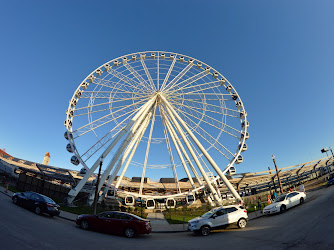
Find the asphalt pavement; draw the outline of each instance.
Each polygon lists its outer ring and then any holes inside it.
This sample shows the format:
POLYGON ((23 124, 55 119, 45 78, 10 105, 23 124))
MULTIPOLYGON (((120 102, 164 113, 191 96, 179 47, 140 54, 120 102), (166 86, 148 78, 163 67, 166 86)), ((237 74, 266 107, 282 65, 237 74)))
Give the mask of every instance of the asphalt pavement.
POLYGON ((21 207, 14 205, 9 197, 0 192, 0 249, 110 249, 158 249, 242 249, 334 249, 334 228, 332 224, 334 220, 334 186, 309 193, 305 203, 289 210, 283 214, 265 216, 249 221, 246 229, 239 229, 232 227, 212 233, 208 237, 197 236, 190 232, 174 233, 156 233, 148 235, 140 235, 132 239, 89 231, 85 231, 76 226, 74 222, 60 218, 52 218, 46 215, 39 216, 21 207))

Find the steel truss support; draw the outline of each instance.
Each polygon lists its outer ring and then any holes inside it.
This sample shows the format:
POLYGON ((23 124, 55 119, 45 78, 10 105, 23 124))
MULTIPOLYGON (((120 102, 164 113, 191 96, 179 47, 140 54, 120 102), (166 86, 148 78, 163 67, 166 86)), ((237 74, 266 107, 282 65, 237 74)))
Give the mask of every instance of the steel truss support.
POLYGON ((117 173, 118 173, 129 154, 131 150, 138 141, 139 143, 142 137, 142 136, 145 132, 149 123, 150 119, 152 116, 152 112, 150 112, 146 117, 137 131, 133 137, 130 143, 127 147, 123 154, 119 160, 117 165, 113 173, 109 178, 108 183, 107 181, 107 186, 104 188, 103 193, 99 198, 99 201, 100 203, 105 196, 108 190, 110 185, 112 184, 116 177, 117 173))
POLYGON ((168 130, 172 140, 175 146, 176 150, 178 154, 182 164, 184 168, 189 180, 191 184, 194 189, 196 188, 191 175, 187 167, 184 159, 181 152, 177 142, 175 138, 175 131, 171 126, 170 122, 169 122, 167 117, 165 115, 165 119, 167 130, 168 130))
MULTIPOLYGON (((167 111, 172 119, 176 119, 173 117, 175 116, 180 123, 203 154, 214 169, 220 177, 231 193, 233 194, 237 201, 242 202, 242 200, 240 196, 218 166, 214 161, 212 158, 198 140, 186 124, 169 103, 163 95, 160 95, 160 98, 167 108, 167 111)), ((212 192, 214 196, 216 201, 218 201, 218 203, 221 203, 221 200, 217 194, 215 190, 214 192, 212 192)), ((194 159, 197 159, 195 155, 195 157, 193 156, 194 159)), ((209 180, 206 180, 209 185, 209 180)), ((208 176, 204 175, 202 176, 208 178, 206 177, 208 176)), ((211 188, 209 189, 213 188, 210 183, 211 188)), ((201 171, 204 169, 200 169, 201 171)))
POLYGON ((174 117, 170 109, 170 105, 162 95, 160 95, 161 99, 162 100, 164 104, 168 104, 166 107, 167 112, 172 120, 174 125, 176 128, 176 129, 181 136, 183 140, 191 155, 200 171, 205 180, 210 191, 212 193, 214 198, 216 202, 220 205, 222 204, 222 201, 219 197, 216 190, 214 188, 211 184, 211 182, 209 178, 206 174, 201 164, 198 159, 182 129, 174 117))
POLYGON ((157 96, 153 96, 147 103, 143 105, 136 115, 130 120, 126 127, 125 126, 122 130, 101 155, 98 159, 93 165, 87 172, 83 178, 79 182, 76 186, 76 187, 70 190, 68 194, 67 202, 68 204, 72 204, 75 198, 81 190, 88 180, 91 175, 92 175, 99 165, 100 163, 100 157, 105 158, 124 135, 134 124, 138 119, 140 117, 150 109, 155 101, 156 97, 157 96))
MULTIPOLYGON (((153 104, 149 106, 148 107, 141 115, 130 130, 128 134, 120 146, 110 162, 104 172, 102 176, 98 187, 98 191, 99 191, 106 180, 109 174, 125 149, 129 144, 132 138, 133 137, 134 137, 136 133, 138 133, 137 128, 139 131, 138 127, 142 128, 142 126, 140 126, 145 118, 147 118, 148 114, 148 113, 151 109, 153 104)), ((88 204, 90 204, 94 199, 94 194, 91 194, 88 199, 88 204)))

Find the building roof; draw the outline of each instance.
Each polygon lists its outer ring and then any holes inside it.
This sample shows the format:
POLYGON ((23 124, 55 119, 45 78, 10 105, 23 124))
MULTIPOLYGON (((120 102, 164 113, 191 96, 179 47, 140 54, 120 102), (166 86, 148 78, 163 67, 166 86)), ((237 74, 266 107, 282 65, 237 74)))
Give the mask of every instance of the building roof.
POLYGON ((0 149, 0 156, 6 155, 7 156, 11 156, 5 152, 5 151, 0 149))

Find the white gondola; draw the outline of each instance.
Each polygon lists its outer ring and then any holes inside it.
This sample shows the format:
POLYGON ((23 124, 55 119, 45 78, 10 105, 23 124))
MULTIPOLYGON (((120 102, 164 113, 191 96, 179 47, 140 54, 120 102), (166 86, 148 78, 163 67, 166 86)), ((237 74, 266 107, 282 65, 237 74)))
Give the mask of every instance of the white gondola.
POLYGON ((155 207, 155 200, 150 198, 146 200, 146 208, 149 209, 154 209, 155 207))
POLYGON ((191 204, 195 202, 195 198, 194 194, 188 194, 186 197, 187 204, 191 205, 191 204))
POLYGON ((70 143, 68 143, 66 147, 67 151, 71 153, 73 153, 75 150, 75 146, 73 145, 72 147, 70 143))
POLYGON ((71 163, 75 165, 79 165, 79 163, 80 163, 78 158, 74 155, 74 156, 71 157, 71 163))
POLYGON ((79 173, 81 175, 85 175, 87 173, 87 169, 83 167, 83 169, 82 167, 79 173))
POLYGON ((135 204, 135 198, 132 196, 129 195, 125 197, 125 205, 130 206, 136 205, 135 204))
POLYGON ((243 130, 244 129, 247 127, 249 127, 249 122, 247 121, 248 122, 243 121, 241 125, 243 130))
POLYGON ((232 98, 235 102, 238 98, 238 95, 235 93, 232 94, 232 98))
POLYGON ((108 198, 115 198, 117 195, 117 190, 113 189, 109 189, 106 196, 108 198))
POLYGON ((70 137, 72 139, 73 138, 72 134, 67 131, 64 133, 64 138, 67 140, 69 140, 70 137))
POLYGON ((241 149, 241 152, 243 152, 247 150, 248 148, 246 143, 245 142, 242 146, 242 148, 241 148, 241 144, 239 144, 239 151, 241 149))
POLYGON ((169 208, 175 208, 176 202, 173 198, 167 198, 166 201, 166 207, 169 208))
POLYGON ((242 155, 239 155, 236 160, 235 163, 238 164, 242 163, 243 162, 243 158, 242 155))
POLYGON ((244 131, 241 135, 242 140, 245 136, 245 140, 247 140, 249 137, 249 133, 247 132, 245 133, 244 131))
MULTIPOLYGON (((236 170, 234 166, 231 166, 228 171, 229 176, 230 175, 234 175, 236 172, 236 170)), ((240 156, 240 155, 239 154, 239 156, 240 156)))

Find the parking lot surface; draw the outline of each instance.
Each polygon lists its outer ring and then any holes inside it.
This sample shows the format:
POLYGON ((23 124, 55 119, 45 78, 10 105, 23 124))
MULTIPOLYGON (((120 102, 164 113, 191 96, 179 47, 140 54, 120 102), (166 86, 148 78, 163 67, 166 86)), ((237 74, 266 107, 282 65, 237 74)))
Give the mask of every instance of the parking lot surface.
POLYGON ((334 228, 332 224, 334 220, 334 186, 321 189, 308 194, 308 198, 304 204, 293 208, 282 214, 261 217, 250 221, 245 229, 239 229, 232 227, 212 233, 208 237, 197 236, 190 232, 176 233, 157 233, 138 236, 132 240, 123 237, 82 230, 76 226, 73 222, 59 218, 52 218, 47 215, 38 216, 31 212, 13 204, 8 196, 0 193, 0 235, 1 249, 102 249, 116 248, 123 249, 220 249, 224 248, 231 249, 334 249, 334 228))

